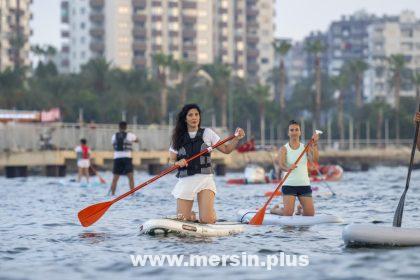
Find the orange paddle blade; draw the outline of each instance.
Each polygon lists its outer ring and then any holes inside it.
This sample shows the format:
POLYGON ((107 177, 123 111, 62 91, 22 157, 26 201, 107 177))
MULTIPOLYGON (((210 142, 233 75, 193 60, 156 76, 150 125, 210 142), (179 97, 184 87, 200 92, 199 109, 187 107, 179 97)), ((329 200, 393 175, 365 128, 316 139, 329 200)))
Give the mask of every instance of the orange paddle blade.
POLYGON ((258 211, 250 221, 249 224, 252 225, 262 225, 265 216, 266 208, 265 206, 258 211))
POLYGON ((94 223, 102 217, 108 209, 113 203, 113 201, 106 201, 108 202, 104 202, 89 206, 79 212, 78 215, 79 220, 82 225, 82 226, 87 227, 93 224, 94 223))
POLYGON ((100 183, 105 184, 106 184, 106 182, 104 178, 98 175, 99 177, 100 183))

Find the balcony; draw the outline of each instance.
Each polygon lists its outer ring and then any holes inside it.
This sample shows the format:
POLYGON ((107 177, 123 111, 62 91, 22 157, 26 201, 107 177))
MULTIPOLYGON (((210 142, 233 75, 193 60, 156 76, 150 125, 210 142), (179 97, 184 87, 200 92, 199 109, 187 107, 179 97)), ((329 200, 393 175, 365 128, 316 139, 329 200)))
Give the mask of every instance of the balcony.
POLYGON ((256 44, 259 42, 259 39, 257 35, 248 35, 247 38, 247 43, 256 44))
POLYGON ((64 38, 69 38, 70 36, 70 32, 66 30, 62 30, 61 33, 61 37, 64 38))
POLYGON ((177 31, 169 31, 169 36, 172 37, 178 37, 179 36, 179 32, 177 31))
POLYGON ((183 15, 182 18, 182 19, 184 23, 188 23, 195 24, 197 20, 198 19, 194 16, 183 15))
POLYGON ((162 31, 160 30, 152 30, 152 36, 162 36, 162 31))
POLYGON ((91 28, 90 31, 90 35, 93 37, 97 38, 101 38, 103 37, 105 32, 103 28, 91 28))
POLYGON ((102 8, 104 5, 105 0, 90 0, 90 6, 96 8, 102 8))
POLYGON ((136 22, 146 22, 147 18, 147 15, 141 14, 136 14, 133 16, 133 20, 136 24, 136 22))
POLYGON ((184 43, 183 50, 184 51, 196 51, 196 46, 193 44, 187 44, 185 45, 184 43))
POLYGON ((147 59, 143 57, 135 57, 133 60, 134 65, 137 66, 146 66, 147 62, 147 59))
POLYGON ((90 45, 90 47, 91 51, 101 53, 105 50, 105 46, 103 42, 99 41, 95 42, 92 42, 90 45))
POLYGON ((247 57, 250 57, 255 58, 259 56, 259 50, 255 49, 248 49, 247 52, 247 57))
POLYGON ((146 8, 147 4, 147 0, 132 0, 133 9, 134 8, 138 8, 142 9, 146 8))
POLYGON ((157 52, 162 52, 162 45, 154 44, 152 46, 152 52, 156 53, 157 52))
POLYGON ((182 1, 182 9, 196 9, 197 7, 197 5, 195 1, 184 1, 186 0, 182 1))
POLYGON ((135 40, 137 41, 134 41, 133 45, 133 49, 136 51, 143 51, 147 50, 147 45, 145 41, 141 41, 135 40))
POLYGON ((158 21, 162 21, 162 16, 160 15, 152 15, 152 21, 156 21, 154 22, 158 21))
POLYGON ((179 50, 179 46, 177 45, 169 45, 169 50, 172 51, 178 51, 179 50))
POLYGON ((93 22, 98 23, 102 23, 104 20, 104 15, 100 13, 93 13, 91 14, 90 15, 90 20, 93 22))
POLYGON ((254 9, 247 9, 247 16, 252 17, 256 17, 258 14, 258 10, 254 9))
POLYGON ((134 37, 145 37, 147 36, 147 32, 146 29, 142 28, 136 28, 136 26, 133 30, 133 33, 134 37))
POLYGON ((195 35, 197 35, 195 30, 191 29, 184 29, 182 33, 184 39, 185 38, 193 38, 197 36, 195 35))
POLYGON ((250 72, 256 72, 260 69, 259 68, 258 64, 254 63, 251 63, 247 65, 247 70, 250 72))

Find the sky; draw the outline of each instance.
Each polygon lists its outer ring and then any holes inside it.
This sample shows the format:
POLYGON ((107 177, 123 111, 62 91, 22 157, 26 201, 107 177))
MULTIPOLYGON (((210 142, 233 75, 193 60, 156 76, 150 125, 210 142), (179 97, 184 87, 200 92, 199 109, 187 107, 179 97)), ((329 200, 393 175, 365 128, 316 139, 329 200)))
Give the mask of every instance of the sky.
MULTIPOLYGON (((276 37, 283 37, 290 38, 294 40, 301 40, 312 31, 326 31, 331 21, 340 19, 341 15, 349 15, 359 10, 363 9, 370 13, 378 15, 395 15, 406 9, 415 11, 418 18, 420 18, 420 0, 313 0, 276 0, 276 37)), ((60 46, 60 0, 35 0, 32 7, 33 17, 31 24, 34 34, 31 40, 31 44, 49 44, 58 47, 60 46)))

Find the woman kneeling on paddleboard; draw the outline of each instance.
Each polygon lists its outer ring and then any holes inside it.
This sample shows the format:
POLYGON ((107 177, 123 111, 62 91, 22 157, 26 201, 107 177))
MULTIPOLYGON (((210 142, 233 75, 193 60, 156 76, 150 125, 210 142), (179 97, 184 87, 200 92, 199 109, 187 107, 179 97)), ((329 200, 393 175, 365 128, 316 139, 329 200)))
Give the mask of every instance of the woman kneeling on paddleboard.
MULTIPOLYGON (((216 187, 213 175, 213 170, 211 164, 211 155, 208 153, 186 164, 186 159, 215 144, 221 139, 214 131, 209 128, 201 128, 201 111, 197 104, 187 104, 182 108, 177 117, 176 125, 173 131, 172 140, 170 150, 170 158, 173 163, 180 167, 177 176, 179 179, 172 192, 177 201, 177 217, 184 220, 195 221, 196 219, 195 214, 192 209, 195 196, 197 195, 199 211, 199 219, 201 223, 216 223, 216 214, 214 208, 214 200, 216 192, 216 187)), ((237 136, 228 143, 220 146, 217 149, 223 153, 228 154, 234 150, 238 143, 245 135, 243 129, 237 128, 235 133, 237 136)))
POLYGON ((284 183, 282 187, 283 201, 284 207, 277 205, 271 209, 270 213, 286 216, 292 216, 294 211, 295 201, 296 197, 298 198, 303 209, 302 214, 305 216, 314 216, 315 212, 307 165, 307 161, 314 162, 318 162, 319 153, 318 153, 317 142, 319 138, 318 134, 315 133, 311 138, 315 140, 306 154, 305 153, 297 165, 293 164, 304 150, 304 144, 300 143, 301 132, 299 123, 293 120, 289 122, 288 130, 289 142, 280 149, 279 165, 282 171, 287 172, 290 168, 292 171, 284 183))

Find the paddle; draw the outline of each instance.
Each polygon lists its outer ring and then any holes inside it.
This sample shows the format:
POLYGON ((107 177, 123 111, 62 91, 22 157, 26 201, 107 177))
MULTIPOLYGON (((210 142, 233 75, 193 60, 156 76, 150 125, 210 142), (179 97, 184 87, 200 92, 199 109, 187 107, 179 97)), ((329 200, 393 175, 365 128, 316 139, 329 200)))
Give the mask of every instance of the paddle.
MULTIPOLYGON (((166 169, 156 176, 143 183, 129 191, 121 195, 110 201, 95 204, 87 207, 82 210, 78 213, 78 217, 80 222, 82 226, 87 227, 91 225, 101 218, 112 204, 124 198, 140 189, 162 177, 171 172, 179 168, 176 164, 166 169)), ((232 135, 210 147, 191 157, 186 160, 187 163, 211 151, 215 148, 231 140, 236 137, 236 135, 232 135)))
MULTIPOLYGON (((262 208, 258 210, 258 211, 250 221, 249 224, 252 225, 261 225, 263 222, 266 210, 267 207, 277 192, 279 192, 280 187, 281 187, 293 170, 289 169, 288 170, 286 174, 280 182, 275 190, 271 195, 267 201, 262 208)), ((312 138, 305 147, 304 149, 297 159, 294 164, 297 165, 303 156, 308 150, 310 146, 313 142, 312 138)), ((316 134, 322 134, 322 131, 316 130, 316 134)))
MULTIPOLYGON (((411 176, 411 172, 413 167, 414 158, 416 149, 417 140, 419 132, 419 122, 416 123, 415 135, 413 141, 413 143, 411 153, 410 163, 408 168, 408 172, 406 180, 406 184, 405 189, 401 197, 398 205, 394 215, 393 223, 393 227, 401 227, 403 213, 405 200, 405 197, 408 190, 411 176)), ((419 112, 420 110, 420 103, 419 105, 419 112)))
POLYGON ((96 177, 97 175, 100 181, 100 183, 105 184, 106 184, 106 180, 100 175, 96 169, 91 166, 90 165, 91 170, 96 174, 96 177))
POLYGON ((313 165, 315 168, 317 172, 317 173, 320 177, 321 178, 320 181, 324 183, 327 188, 328 188, 332 195, 333 196, 337 195, 336 194, 332 189, 325 179, 324 180, 323 176, 320 171, 317 165, 319 164, 314 163, 313 165))

